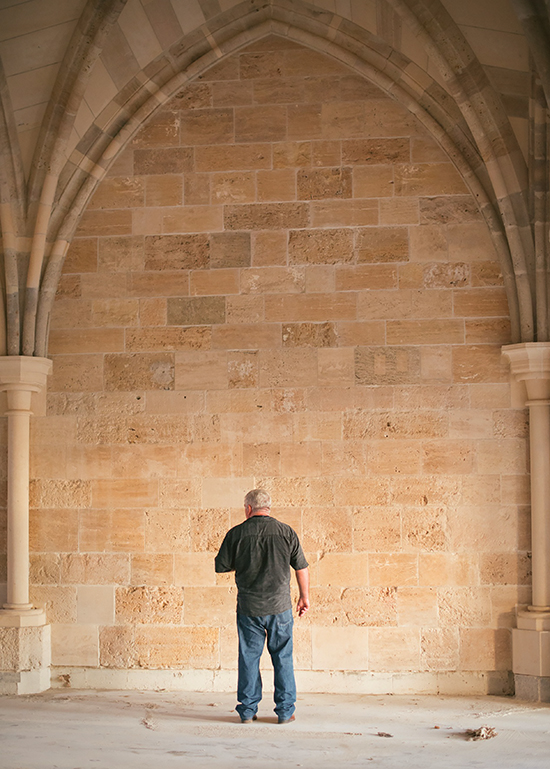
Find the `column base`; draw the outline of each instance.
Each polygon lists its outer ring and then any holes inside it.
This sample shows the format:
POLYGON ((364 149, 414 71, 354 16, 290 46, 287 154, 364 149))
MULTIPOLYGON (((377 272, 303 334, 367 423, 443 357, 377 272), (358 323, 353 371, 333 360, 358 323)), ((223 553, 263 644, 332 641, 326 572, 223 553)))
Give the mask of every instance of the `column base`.
POLYGON ((542 676, 533 676, 518 674, 514 674, 515 690, 515 697, 518 699, 533 702, 539 702, 550 703, 550 677, 542 676))
POLYGON ((0 694, 29 694, 42 692, 50 688, 51 644, 51 626, 43 623, 39 625, 12 624, 16 621, 14 616, 9 616, 10 624, 0 623, 0 694))
POLYGON ((550 702, 550 613, 533 611, 519 611, 517 621, 518 627, 512 631, 513 668, 517 698, 531 701, 550 702))

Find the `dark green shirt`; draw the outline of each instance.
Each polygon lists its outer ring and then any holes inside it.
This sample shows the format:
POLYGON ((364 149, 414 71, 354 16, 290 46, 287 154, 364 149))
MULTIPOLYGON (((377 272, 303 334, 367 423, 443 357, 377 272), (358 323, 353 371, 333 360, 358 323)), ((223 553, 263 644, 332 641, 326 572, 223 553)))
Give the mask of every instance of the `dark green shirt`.
POLYGON ((237 605, 237 612, 249 616, 262 616, 281 613, 292 607, 290 595, 290 567, 296 570, 307 568, 308 564, 303 553, 297 534, 291 527, 270 516, 261 515, 250 517, 242 523, 232 528, 226 535, 215 559, 215 569, 217 573, 235 571, 235 579, 238 590, 237 605))

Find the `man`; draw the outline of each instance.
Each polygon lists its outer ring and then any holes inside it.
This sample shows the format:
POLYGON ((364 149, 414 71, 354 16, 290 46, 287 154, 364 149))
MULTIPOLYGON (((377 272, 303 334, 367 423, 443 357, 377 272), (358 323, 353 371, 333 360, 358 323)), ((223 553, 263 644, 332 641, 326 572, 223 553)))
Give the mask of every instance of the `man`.
POLYGON ((279 725, 295 721, 296 690, 292 654, 293 642, 292 638, 293 618, 290 590, 290 566, 295 570, 299 591, 297 607, 298 617, 304 616, 309 607, 309 577, 308 566, 297 535, 291 527, 270 516, 271 502, 269 494, 261 489, 254 489, 246 494, 244 501, 246 520, 229 531, 226 535, 215 560, 215 569, 217 573, 234 571, 237 588, 237 625, 239 644, 237 708, 242 724, 254 721, 262 694, 262 683, 259 665, 266 638, 274 669, 275 707, 279 725))

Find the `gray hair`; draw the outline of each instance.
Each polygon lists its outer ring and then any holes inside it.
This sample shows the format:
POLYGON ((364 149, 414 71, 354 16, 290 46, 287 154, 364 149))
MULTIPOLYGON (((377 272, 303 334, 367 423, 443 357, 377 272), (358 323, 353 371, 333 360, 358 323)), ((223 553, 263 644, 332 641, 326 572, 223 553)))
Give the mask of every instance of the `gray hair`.
POLYGON ((250 506, 253 512, 265 508, 271 508, 271 499, 269 493, 262 489, 253 489, 246 494, 244 501, 245 506, 250 506))

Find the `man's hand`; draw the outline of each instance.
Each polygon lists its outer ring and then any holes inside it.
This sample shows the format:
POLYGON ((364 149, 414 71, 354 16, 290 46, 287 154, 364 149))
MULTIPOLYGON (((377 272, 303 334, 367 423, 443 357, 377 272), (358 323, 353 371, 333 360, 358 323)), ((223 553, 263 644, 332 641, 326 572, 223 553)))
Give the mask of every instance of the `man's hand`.
POLYGON ((299 617, 302 617, 309 609, 309 599, 300 597, 297 603, 297 612, 299 617))
POLYGON ((300 596, 297 603, 297 612, 299 617, 301 617, 309 610, 309 572, 307 567, 301 570, 296 570, 296 575, 300 596))

